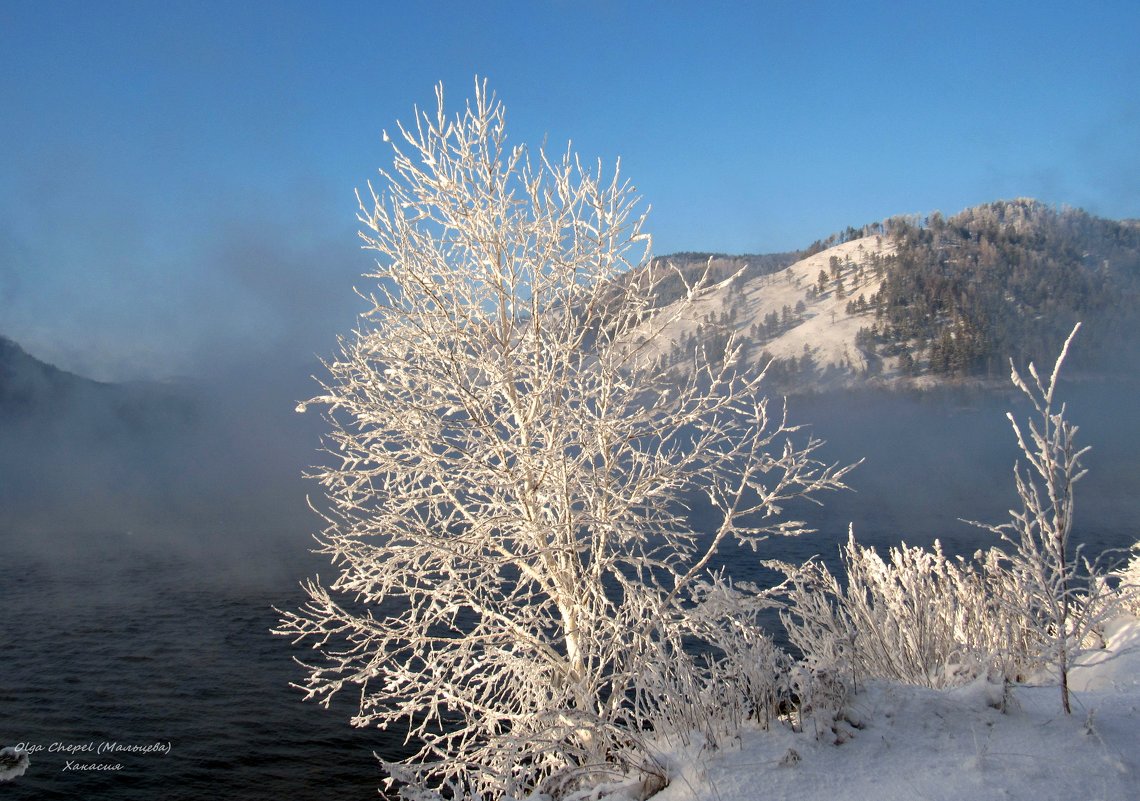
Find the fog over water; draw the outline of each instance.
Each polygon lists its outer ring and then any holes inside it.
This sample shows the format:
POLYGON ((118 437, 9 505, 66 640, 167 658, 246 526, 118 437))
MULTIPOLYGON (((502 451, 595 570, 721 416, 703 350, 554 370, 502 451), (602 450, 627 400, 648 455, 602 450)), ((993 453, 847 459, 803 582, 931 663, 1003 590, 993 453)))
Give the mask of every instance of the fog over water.
MULTIPOLYGON (((317 413, 295 414, 296 402, 316 393, 317 362, 289 371, 251 360, 178 388, 179 403, 138 419, 112 414, 86 399, 54 409, 52 415, 8 420, 0 431, 0 600, 8 622, 0 633, 5 679, 0 688, 0 744, 169 743, 169 753, 119 754, 120 771, 94 774, 65 770, 68 759, 98 760, 77 754, 37 752, 26 775, 2 788, 10 798, 232 798, 353 798, 370 796, 381 778, 371 752, 393 755, 399 744, 391 735, 349 727, 355 699, 342 697, 330 712, 308 703, 288 684, 304 677, 291 658, 305 652, 269 634, 276 612, 303 602, 299 580, 335 572, 323 559, 308 552, 321 521, 306 507, 306 493, 319 505, 319 486, 300 474, 322 458, 316 449, 325 425, 317 413)), ((819 534, 788 541, 769 541, 760 554, 728 550, 722 563, 740 578, 763 578, 759 558, 802 559, 817 553, 833 561, 850 522, 864 545, 930 544, 937 536, 949 551, 968 554, 994 538, 958 519, 1002 522, 1014 498, 1011 470, 1018 453, 1004 411, 1027 412, 1013 393, 961 389, 910 395, 867 390, 790 398, 790 417, 827 442, 819 457, 836 462, 866 461, 849 478, 854 491, 825 496, 822 509, 806 505, 788 509, 820 528, 819 534)), ((1094 550, 1131 544, 1140 512, 1140 421, 1134 411, 1135 385, 1130 379, 1098 379, 1062 385, 1082 442, 1094 446, 1085 461, 1090 473, 1078 486, 1077 533, 1094 550)))

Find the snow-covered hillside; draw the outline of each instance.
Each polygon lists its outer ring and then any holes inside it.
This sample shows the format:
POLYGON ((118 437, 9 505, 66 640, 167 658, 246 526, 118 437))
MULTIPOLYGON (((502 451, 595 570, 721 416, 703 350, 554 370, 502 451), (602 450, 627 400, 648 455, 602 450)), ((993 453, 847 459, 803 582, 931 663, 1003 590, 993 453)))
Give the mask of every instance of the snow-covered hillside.
MULTIPOLYGON (((810 354, 810 372, 830 383, 843 383, 865 373, 869 365, 855 342, 857 331, 871 322, 865 314, 848 314, 848 304, 862 296, 865 302, 880 289, 883 272, 875 266, 894 249, 886 236, 867 236, 826 249, 773 273, 722 282, 709 289, 688 309, 667 324, 651 353, 662 357, 683 348, 693 337, 703 341, 712 332, 731 331, 747 344, 743 357, 750 363, 759 363, 766 353, 775 358, 802 361, 805 353, 810 354)), ((676 313, 677 305, 668 306, 659 312, 665 319, 676 313)), ((886 364, 883 375, 890 377, 893 365, 886 364)))

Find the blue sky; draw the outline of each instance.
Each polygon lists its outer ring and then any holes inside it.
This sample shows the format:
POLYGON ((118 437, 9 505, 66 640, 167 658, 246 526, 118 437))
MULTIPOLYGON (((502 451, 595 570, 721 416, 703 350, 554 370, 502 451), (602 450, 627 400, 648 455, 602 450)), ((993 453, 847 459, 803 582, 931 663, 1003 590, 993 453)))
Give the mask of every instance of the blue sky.
POLYGON ((561 149, 568 139, 585 158, 617 159, 650 205, 656 254, 680 251, 764 252, 799 248, 836 230, 903 213, 951 212, 999 198, 1027 196, 1116 218, 1140 215, 1140 3, 813 3, 425 2, 414 3, 6 2, 0 11, 0 331, 42 357, 101 379, 191 374, 229 358, 289 358, 328 353, 361 308, 351 291, 371 262, 356 246, 353 191, 390 160, 379 133, 431 101, 439 80, 457 108, 479 74, 505 101, 512 139, 561 149))

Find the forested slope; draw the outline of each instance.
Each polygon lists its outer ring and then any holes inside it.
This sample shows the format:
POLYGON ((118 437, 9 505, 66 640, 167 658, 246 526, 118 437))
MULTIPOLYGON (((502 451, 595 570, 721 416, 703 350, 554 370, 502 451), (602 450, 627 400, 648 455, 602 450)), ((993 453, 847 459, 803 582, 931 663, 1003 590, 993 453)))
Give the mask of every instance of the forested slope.
POLYGON ((902 373, 953 377, 972 376, 1005 377, 1010 357, 1019 363, 1047 358, 1078 319, 1085 322, 1084 343, 1076 356, 1082 366, 1103 365, 1129 347, 1138 322, 1137 301, 1140 296, 1140 224, 1100 219, 1076 209, 1057 210, 1031 200, 997 202, 969 209, 948 218, 935 213, 923 221, 896 217, 883 225, 895 243, 894 254, 888 258, 881 290, 866 299, 866 304, 848 303, 848 312, 866 317, 856 344, 871 357, 898 357, 902 373))

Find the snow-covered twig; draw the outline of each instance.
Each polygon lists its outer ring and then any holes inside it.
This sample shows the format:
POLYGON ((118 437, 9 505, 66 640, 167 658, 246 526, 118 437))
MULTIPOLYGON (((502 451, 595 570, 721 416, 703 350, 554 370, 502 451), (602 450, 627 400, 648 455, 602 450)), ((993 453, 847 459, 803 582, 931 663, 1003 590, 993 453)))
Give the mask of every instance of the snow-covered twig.
POLYGON ((303 689, 322 701, 350 685, 362 688, 355 724, 403 728, 419 749, 409 761, 388 768, 422 796, 451 785, 463 793, 519 797, 536 791, 564 797, 599 781, 655 770, 645 737, 698 732, 714 738, 726 720, 766 714, 780 660, 771 642, 745 626, 747 594, 706 573, 713 550, 804 529, 781 516, 786 501, 842 487, 847 469, 817 461, 818 441, 798 442, 785 414, 771 414, 758 375, 738 372, 734 358, 700 359, 691 375, 679 382, 656 369, 642 344, 663 330, 654 295, 665 271, 649 271, 649 239, 633 188, 617 169, 587 168, 569 151, 560 158, 507 143, 504 107, 480 84, 461 115, 447 116, 439 90, 436 110, 399 129, 393 167, 360 197, 363 247, 378 253, 370 304, 354 337, 346 338, 317 397, 299 407, 323 406, 331 425, 327 464, 313 474, 324 490, 322 548, 340 571, 333 583, 309 582, 306 607, 284 614, 277 631, 319 649, 303 689), (720 521, 710 540, 687 519, 689 499, 702 494, 720 521), (712 661, 696 658, 684 647, 697 639, 724 656, 712 661))

